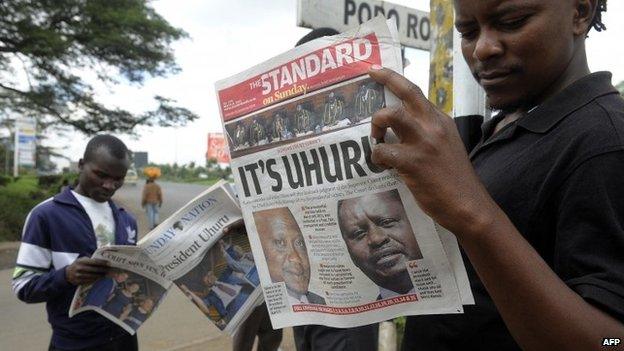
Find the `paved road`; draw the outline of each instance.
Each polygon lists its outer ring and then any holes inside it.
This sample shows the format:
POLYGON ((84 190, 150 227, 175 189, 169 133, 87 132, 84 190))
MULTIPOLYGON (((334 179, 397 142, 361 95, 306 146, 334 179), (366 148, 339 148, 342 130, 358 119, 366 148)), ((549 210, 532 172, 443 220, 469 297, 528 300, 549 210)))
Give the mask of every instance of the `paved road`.
MULTIPOLYGON (((161 221, 167 218, 193 198, 209 187, 207 186, 192 184, 188 184, 164 182, 158 182, 161 186, 163 193, 163 204, 160 210, 160 217, 161 221)), ((126 185, 117 192, 114 197, 115 201, 121 204, 137 218, 139 225, 139 236, 141 237, 146 234, 148 230, 145 211, 141 209, 140 204, 143 185, 139 183, 136 185, 126 185)))
MULTIPOLYGON (((231 338, 218 330, 204 316, 175 286, 169 292, 167 297, 156 312, 139 330, 139 342, 141 350, 152 350, 156 351, 173 350, 187 351, 212 350, 225 351, 231 349, 231 338)), ((21 350, 46 350, 51 333, 46 321, 44 304, 27 305, 20 302, 13 295, 10 287, 11 269, 0 270, 0 295, 0 350, 11 350, 17 347, 21 350)), ((161 211, 162 221, 206 188, 206 186, 162 182, 164 201, 161 211)), ((134 186, 125 186, 117 192, 114 199, 137 218, 139 226, 139 236, 145 235, 148 231, 145 214, 140 207, 142 184, 134 186)), ((282 351, 294 350, 292 335, 292 329, 288 328, 285 333, 282 351)))

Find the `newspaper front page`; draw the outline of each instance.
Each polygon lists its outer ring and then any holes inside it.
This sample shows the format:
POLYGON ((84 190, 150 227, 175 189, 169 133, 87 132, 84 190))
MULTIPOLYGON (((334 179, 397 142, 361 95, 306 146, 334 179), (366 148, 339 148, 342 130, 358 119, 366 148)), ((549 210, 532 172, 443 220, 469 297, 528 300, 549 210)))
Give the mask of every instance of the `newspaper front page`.
POLYGON ((229 144, 233 171, 243 215, 256 261, 265 298, 274 328, 307 324, 319 324, 336 327, 352 327, 390 319, 402 315, 463 312, 462 303, 471 299, 464 268, 456 244, 447 237, 441 241, 433 221, 420 210, 410 192, 394 171, 381 169, 371 162, 370 120, 373 113, 383 107, 400 104, 399 100, 382 86, 371 80, 367 73, 373 63, 402 73, 402 61, 395 24, 379 17, 350 32, 312 41, 216 84, 221 116, 229 144))
POLYGON ((232 335, 252 310, 261 292, 258 274, 247 236, 241 233, 223 237, 223 228, 242 218, 241 211, 228 183, 222 181, 190 202, 137 243, 155 263, 163 268, 166 278, 174 282, 201 311, 220 329, 232 335))
POLYGON ((220 329, 231 334, 235 333, 239 325, 251 311, 261 296, 260 282, 248 239, 245 234, 222 235, 224 227, 242 218, 242 214, 232 191, 226 182, 221 181, 192 200, 140 240, 137 246, 109 246, 98 249, 93 257, 107 260, 112 268, 107 277, 91 285, 78 287, 70 312, 70 316, 85 310, 95 310, 132 333, 145 321, 163 299, 172 282, 220 329))

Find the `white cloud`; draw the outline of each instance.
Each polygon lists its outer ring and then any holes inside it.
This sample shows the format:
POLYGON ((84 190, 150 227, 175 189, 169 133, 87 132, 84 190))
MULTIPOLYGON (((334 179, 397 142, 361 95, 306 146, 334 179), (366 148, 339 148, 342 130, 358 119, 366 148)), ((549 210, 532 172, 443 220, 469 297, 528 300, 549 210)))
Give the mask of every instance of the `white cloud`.
MULTIPOLYGON (((105 89, 99 89, 105 96, 106 101, 138 112, 152 108, 151 96, 157 94, 176 99, 179 104, 192 110, 200 116, 199 120, 180 128, 139 128, 139 139, 121 136, 131 149, 138 151, 148 151, 150 160, 159 163, 187 163, 193 161, 203 164, 206 147, 206 133, 221 130, 213 83, 241 71, 291 48, 298 39, 310 30, 296 27, 296 0, 252 1, 159 0, 152 3, 156 10, 172 24, 187 31, 192 38, 174 44, 177 61, 182 69, 181 73, 165 78, 149 79, 143 87, 114 86, 112 95, 105 89)), ((624 23, 616 17, 624 14, 624 1, 609 1, 609 10, 603 18, 609 30, 600 34, 593 32, 586 43, 591 71, 608 70, 613 71, 615 83, 624 80, 624 46, 617 44, 624 35, 624 23)), ((428 52, 409 49, 406 53, 411 64, 406 71, 406 76, 416 82, 426 91, 427 87, 429 60, 428 52)), ((77 135, 71 139, 59 138, 48 143, 54 145, 69 145, 65 153, 75 160, 79 158, 87 139, 77 135)), ((400 4, 428 10, 428 0, 394 0, 400 4)))

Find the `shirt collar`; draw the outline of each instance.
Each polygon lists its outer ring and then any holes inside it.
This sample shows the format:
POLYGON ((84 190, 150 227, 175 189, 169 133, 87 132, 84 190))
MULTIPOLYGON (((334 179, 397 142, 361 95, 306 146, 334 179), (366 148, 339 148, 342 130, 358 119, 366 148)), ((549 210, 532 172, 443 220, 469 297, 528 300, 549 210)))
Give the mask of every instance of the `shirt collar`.
POLYGON ((524 116, 517 120, 517 125, 534 133, 546 133, 560 121, 575 111, 586 105, 598 97, 619 92, 611 84, 611 72, 596 72, 579 79, 564 89, 560 92, 532 110, 524 116))
MULTIPOLYGON (((70 187, 66 187, 62 192, 54 196, 54 201, 68 205, 71 205, 82 209, 82 205, 78 201, 72 193, 72 189, 70 187)), ((117 211, 122 209, 117 207, 112 200, 109 200, 108 203, 112 210, 115 217, 117 212, 117 211)))

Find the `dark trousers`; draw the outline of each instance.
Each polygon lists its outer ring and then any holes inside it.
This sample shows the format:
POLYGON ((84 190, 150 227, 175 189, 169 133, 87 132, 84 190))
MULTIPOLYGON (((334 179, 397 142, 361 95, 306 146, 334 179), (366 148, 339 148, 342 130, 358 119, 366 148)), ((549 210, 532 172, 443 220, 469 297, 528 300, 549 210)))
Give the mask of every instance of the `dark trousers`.
MULTIPOLYGON (((78 351, 138 351, 138 344, 137 335, 123 334, 123 335, 105 344, 90 348, 82 349, 78 351)), ((50 343, 48 351, 63 351, 65 350, 56 348, 50 343)))
POLYGON ((233 338, 233 351, 252 351, 256 335, 258 338, 258 351, 277 351, 282 340, 282 329, 273 330, 266 305, 264 303, 255 309, 241 326, 233 338))
POLYGON ((295 344, 298 351, 377 351, 378 339, 379 324, 374 324, 351 328, 334 328, 318 325, 307 325, 294 327, 295 344))

